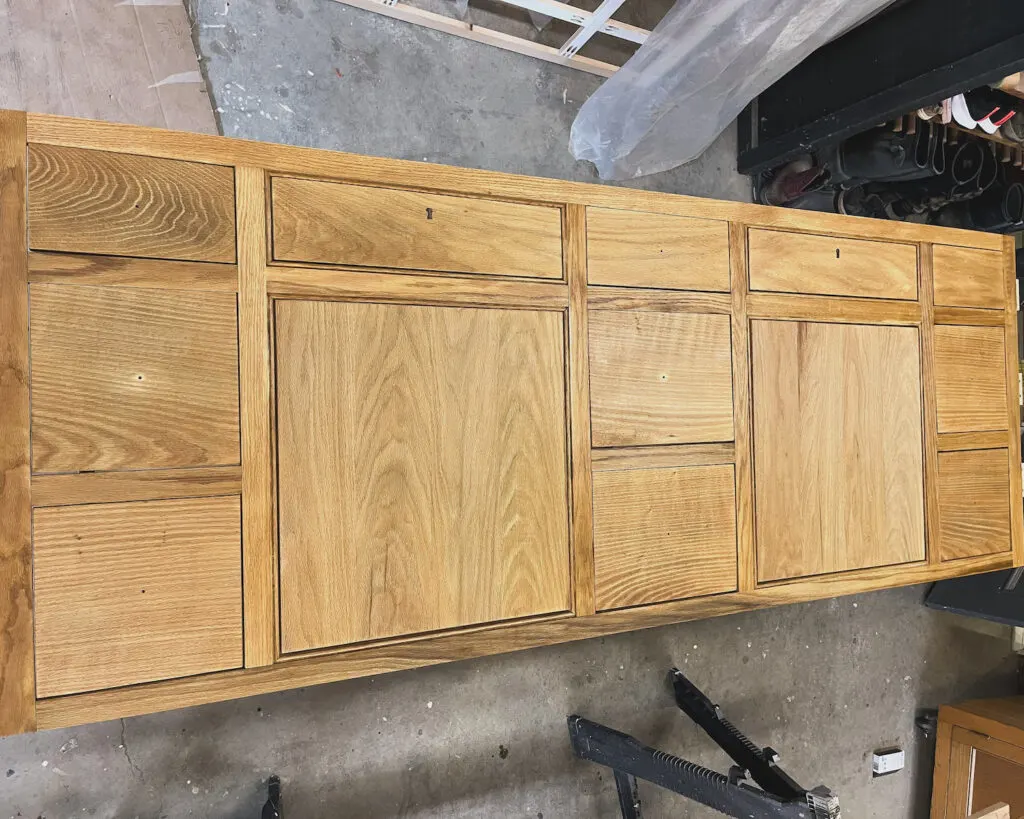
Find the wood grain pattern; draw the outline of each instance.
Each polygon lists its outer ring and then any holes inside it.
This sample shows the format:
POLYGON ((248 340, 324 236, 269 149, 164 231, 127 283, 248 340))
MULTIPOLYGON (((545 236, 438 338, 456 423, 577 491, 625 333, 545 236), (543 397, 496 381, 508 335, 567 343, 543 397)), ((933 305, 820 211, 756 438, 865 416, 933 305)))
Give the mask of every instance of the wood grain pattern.
POLYGON ((0 736, 35 729, 35 681, 33 659, 33 608, 30 500, 30 451, 28 298, 26 278, 25 166, 26 120, 23 113, 0 110, 0 736))
POLYGON ((1001 251, 989 251, 945 245, 933 245, 934 269, 934 301, 935 305, 1000 309, 1004 308, 1003 260, 1001 251))
POLYGON ((801 234, 764 230, 751 230, 748 234, 751 289, 795 293, 913 300, 917 298, 917 248, 912 245, 839 238, 832 236, 801 234))
POLYGON ((238 344, 241 387, 240 417, 242 461, 242 517, 245 666, 251 668, 270 665, 278 654, 277 554, 276 550, 273 487, 275 468, 272 446, 273 399, 271 385, 271 316, 266 284, 267 238, 266 176, 262 169, 244 166, 236 169, 237 228, 239 248, 239 327, 238 344))
POLYGON ((109 285, 163 289, 237 291, 237 267, 230 264, 132 258, 128 257, 40 252, 29 253, 29 282, 93 285, 109 285))
POLYGON ((932 787, 929 819, 945 819, 945 803, 948 787, 952 746, 952 725, 948 722, 940 720, 937 727, 935 751, 935 758, 932 781, 932 787))
POLYGON ((1010 805, 1004 802, 1000 802, 978 811, 970 816, 969 819, 1011 819, 1010 809, 1010 805))
POLYGON ((273 256, 275 260, 502 275, 530 278, 563 279, 561 212, 555 208, 404 190, 393 190, 303 179, 272 178, 273 256))
POLYGON ((938 458, 938 482, 937 489, 939 516, 938 546, 942 560, 1011 551, 1008 453, 1006 448, 976 451, 940 452, 938 458))
POLYGON ((601 310, 590 312, 589 339, 591 382, 592 439, 594 447, 608 447, 726 441, 733 440, 733 411, 730 336, 730 321, 726 316, 601 310))
POLYGON ((752 292, 747 295, 746 301, 747 315, 752 318, 769 318, 802 321, 822 321, 842 323, 892 325, 903 325, 918 324, 921 320, 921 305, 915 302, 859 298, 824 297, 752 292))
POLYGON ((40 507, 214 496, 239 494, 241 490, 241 467, 237 466, 192 469, 142 470, 41 475, 33 476, 31 483, 32 507, 40 507))
POLYGON ((563 315, 552 312, 281 301, 276 308, 276 322, 282 651, 289 652, 570 609, 567 432, 563 315))
POLYGON ((1024 749, 1024 697, 1018 696, 973 700, 940 707, 940 722, 946 722, 1024 749))
POLYGON ((1000 328, 941 325, 935 328, 934 364, 936 385, 936 404, 938 433, 1007 430, 1009 413, 1007 403, 1006 352, 1004 346, 1004 330, 1000 328))
POLYGON ((1006 554, 933 565, 922 563, 873 569, 762 587, 753 592, 726 594, 668 602, 580 617, 538 618, 442 634, 423 635, 412 639, 359 646, 317 656, 298 656, 266 668, 235 671, 136 686, 117 691, 105 691, 40 700, 37 707, 38 728, 47 729, 105 720, 353 678, 371 676, 454 661, 603 636, 686 621, 726 615, 767 606, 796 603, 1008 568, 1012 560, 1006 554))
POLYGON ((219 262, 235 262, 234 194, 232 168, 143 156, 31 144, 29 148, 29 232, 31 249, 97 254, 219 262))
POLYGON ((1007 443, 1007 435, 1005 431, 987 431, 983 432, 945 433, 937 436, 938 451, 972 450, 1006 448, 1007 443))
POLYGON ((588 281, 593 284, 706 291, 729 291, 728 222, 599 208, 587 208, 587 227, 588 281))
POLYGON ((579 183, 409 161, 187 133, 33 113, 28 114, 28 138, 33 142, 182 159, 215 164, 244 164, 268 168, 276 173, 342 179, 356 183, 439 190, 454 190, 469 195, 506 198, 560 205, 567 203, 734 221, 765 228, 802 231, 856 238, 909 242, 933 242, 999 250, 1004 246, 1001 236, 980 231, 962 230, 906 222, 852 218, 841 215, 677 195, 616 186, 579 183))
POLYGON ((734 389, 733 404, 735 440, 736 496, 738 569, 738 588, 746 593, 755 590, 757 583, 754 514, 754 494, 750 351, 748 307, 748 267, 746 227, 730 223, 730 231, 732 366, 734 389))
POLYGON ((955 324, 985 326, 1003 326, 1005 319, 1002 310, 997 311, 988 309, 957 307, 934 306, 934 323, 939 324, 955 324))
POLYGON ((935 330, 934 319, 933 286, 934 270, 932 245, 923 242, 919 248, 921 293, 920 298, 922 317, 920 328, 921 356, 921 387, 923 406, 923 439, 926 552, 928 563, 938 565, 941 561, 941 552, 938 544, 939 540, 940 519, 937 494, 938 478, 938 451, 939 447, 937 419, 931 408, 935 406, 936 387, 934 366, 935 330))
POLYGON ((235 464, 239 463, 237 321, 235 296, 227 293, 192 293, 161 290, 33 284, 31 288, 32 400, 32 463, 36 473, 235 464))
POLYGON ((944 814, 949 819, 960 819, 968 816, 969 811, 970 785, 972 776, 974 759, 974 749, 969 743, 958 742, 955 738, 951 745, 949 768, 944 814))
POLYGON ((591 286, 587 290, 588 304, 591 309, 628 310, 643 310, 653 312, 669 312, 729 314, 731 309, 731 296, 727 293, 718 293, 687 291, 658 290, 612 286, 591 286))
POLYGON ((471 306, 483 304, 541 309, 566 308, 569 302, 569 288, 565 283, 475 279, 392 273, 385 275, 378 273, 324 268, 268 267, 266 271, 266 288, 271 296, 306 299, 319 298, 380 303, 406 303, 471 306))
POLYGON ((714 443, 710 444, 664 445, 653 447, 636 447, 605 449, 596 449, 592 451, 592 463, 594 471, 611 471, 631 469, 645 469, 663 467, 678 467, 723 464, 732 464, 735 459, 735 446, 731 443, 714 443))
POLYGON ((1003 236, 1003 278, 1006 309, 1003 313, 1005 321, 1004 333, 1005 381, 1007 406, 1009 411, 1008 428, 1008 445, 1010 462, 1013 466, 1010 472, 1011 537, 1015 565, 1024 565, 1024 509, 1018 501, 1024 494, 1024 477, 1016 465, 1021 463, 1021 441, 1018 432, 1021 422, 1020 398, 1022 383, 1020 368, 1017 310, 1019 302, 1017 291, 1015 238, 1011 236, 1003 236))
POLYGON ((751 322, 753 384, 754 452, 758 577, 761 582, 920 560, 925 558, 920 350, 917 329, 907 328, 764 321, 751 322))
POLYGON ((632 470, 597 473, 594 478, 594 540, 597 608, 605 610, 734 591, 737 585, 734 467, 727 465, 682 468, 632 470))
POLYGON ((976 746, 971 795, 971 810, 976 811, 970 819, 1017 819, 1024 808, 1024 752, 1020 749, 1009 746, 998 747, 998 751, 1007 750, 1010 754, 993 753, 976 746), (1016 815, 1011 818, 1011 804, 1016 815))
POLYGON ((45 697, 215 671, 242 665, 240 531, 238 497, 224 497, 38 509, 33 512, 36 612, 37 695, 45 697))
POLYGON ((588 342, 589 334, 589 316, 587 302, 587 229, 585 208, 569 204, 565 209, 564 252, 570 295, 568 314, 569 434, 568 446, 571 462, 571 540, 573 612, 578 615, 589 615, 596 611, 595 599, 592 483, 590 375, 588 342))

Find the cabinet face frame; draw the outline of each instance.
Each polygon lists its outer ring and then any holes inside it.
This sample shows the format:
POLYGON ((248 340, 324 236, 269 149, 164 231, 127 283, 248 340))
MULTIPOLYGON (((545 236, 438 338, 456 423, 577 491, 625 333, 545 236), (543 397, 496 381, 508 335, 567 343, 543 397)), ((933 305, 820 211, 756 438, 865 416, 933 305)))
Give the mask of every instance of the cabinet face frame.
MULTIPOLYGON (((0 346, 0 371, 27 373, 27 293, 29 281, 238 292, 241 466, 125 473, 30 476, 28 469, 28 379, 0 379, 0 422, 5 432, 0 467, 9 478, 0 487, 0 557, 11 570, 0 603, 0 619, 14 623, 14 641, 0 644, 0 734, 125 716, 603 635, 769 606, 927 581, 1024 564, 1021 515, 1015 513, 1011 528, 1012 552, 940 562, 932 534, 938 521, 933 492, 938 451, 1007 448, 1011 463, 1020 463, 1019 436, 994 431, 939 434, 935 423, 934 324, 1004 328, 1010 430, 1017 429, 1016 311, 933 303, 932 245, 1000 252, 1003 262, 1004 305, 1015 305, 1012 246, 1000 236, 500 174, 41 115, 0 113, 0 204, 0 318, 10 343, 0 346), (274 300, 291 298, 555 310, 565 312, 572 610, 568 613, 284 658, 279 653, 274 475, 273 356, 270 318, 274 300), (754 319, 867 323, 921 328, 926 560, 914 563, 762 584, 756 580, 750 406, 750 323, 754 319), (31 547, 28 524, 32 505, 156 499, 238 493, 242 498, 244 668, 169 681, 35 700, 32 661, 31 547), (269 180, 273 175, 554 207, 561 211, 564 279, 552 280, 271 262, 269 180), (24 243, 26 142, 227 166, 235 171, 236 262, 139 260, 66 253, 28 253, 24 243), (735 465, 738 591, 595 613, 592 482, 595 469, 735 465), (718 314, 731 317, 734 442, 594 450, 591 445, 587 311, 596 309, 718 314), (587 207, 727 222, 729 292, 705 292, 587 284, 587 207), (917 301, 750 291, 747 234, 751 228, 913 245, 918 249, 917 301)), ((1020 472, 1010 469, 1010 496, 1020 498, 1020 472)))

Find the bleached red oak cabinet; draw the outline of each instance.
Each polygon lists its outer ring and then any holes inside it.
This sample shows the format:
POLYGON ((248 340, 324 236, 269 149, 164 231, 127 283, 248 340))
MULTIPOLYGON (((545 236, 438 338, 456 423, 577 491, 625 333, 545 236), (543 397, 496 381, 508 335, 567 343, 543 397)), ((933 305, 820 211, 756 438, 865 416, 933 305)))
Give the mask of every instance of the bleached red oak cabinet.
POLYGON ((9 733, 116 717, 786 603, 1019 565, 1023 562, 1013 255, 1004 237, 426 165, 6 111, 0 122, 0 727, 9 733))

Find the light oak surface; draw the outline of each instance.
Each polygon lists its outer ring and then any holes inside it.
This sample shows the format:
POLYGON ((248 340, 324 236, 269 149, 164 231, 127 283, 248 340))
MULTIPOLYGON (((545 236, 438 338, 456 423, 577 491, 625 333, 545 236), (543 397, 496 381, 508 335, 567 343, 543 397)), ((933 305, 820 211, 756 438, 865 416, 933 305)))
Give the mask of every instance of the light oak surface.
POLYGON ((30 450, 28 297, 26 281, 25 158, 26 122, 23 113, 0 111, 0 735, 34 730, 36 724, 34 700, 32 554, 30 506, 30 450))
POLYGON ((1001 309, 1004 305, 1003 270, 1003 253, 944 245, 935 245, 933 249, 934 259, 934 301, 935 305, 1001 309))
POLYGON ((240 506, 237 496, 36 509, 33 515, 36 606, 35 634, 38 696, 45 697, 227 669, 242 665, 240 506))
POLYGON ((36 252, 29 254, 29 282, 35 282, 92 285, 106 285, 185 290, 216 290, 237 292, 237 267, 231 264, 64 253, 36 252))
POLYGON ((1007 430, 1008 416, 1004 342, 1003 328, 942 325, 935 328, 935 368, 938 433, 1007 430))
POLYGON ((732 591, 737 588, 737 567, 734 469, 732 464, 668 469, 640 469, 597 473, 594 478, 594 538, 597 608, 601 610, 732 591))
POLYGON ((35 473, 239 464, 237 330, 235 295, 224 293, 32 284, 31 293, 32 393, 32 460, 35 473))
POLYGON ((790 233, 779 231, 753 230, 748 233, 751 289, 783 292, 896 299, 915 299, 917 295, 917 248, 912 245, 839 238, 832 236, 790 233))
POLYGON ((566 425, 562 314, 549 312, 281 301, 276 307, 282 649, 287 652, 514 618, 569 609, 569 592, 566 425))
POLYGON ((241 468, 236 466, 186 469, 134 470, 42 475, 33 476, 31 486, 33 507, 58 506, 98 503, 156 500, 160 499, 238 495, 241 490, 241 468))
POLYGON ((1006 448, 975 451, 940 452, 938 458, 939 552, 943 560, 1011 551, 1010 525, 1009 461, 1006 448))
POLYGON ((233 168, 139 156, 34 144, 29 146, 29 233, 31 249, 218 262, 235 262, 233 168))
POLYGON ((595 447, 609 447, 727 441, 733 440, 733 415, 729 318, 725 316, 628 311, 591 310, 589 325, 591 388, 592 439, 595 447))
POLYGON ((588 279, 591 284, 707 291, 729 291, 728 222, 598 208, 587 208, 587 235, 588 279))
POLYGON ((735 445, 731 443, 708 444, 667 445, 596 449, 591 452, 593 471, 610 471, 630 469, 646 469, 660 467, 675 467, 709 465, 734 463, 736 455, 735 445))
POLYGON ((272 181, 273 256, 275 260, 370 266, 557 279, 563 278, 560 209, 420 192, 276 177, 272 181))
POLYGON ((916 328, 764 321, 751 323, 757 550, 758 579, 767 581, 915 561, 925 558, 920 351, 916 328))

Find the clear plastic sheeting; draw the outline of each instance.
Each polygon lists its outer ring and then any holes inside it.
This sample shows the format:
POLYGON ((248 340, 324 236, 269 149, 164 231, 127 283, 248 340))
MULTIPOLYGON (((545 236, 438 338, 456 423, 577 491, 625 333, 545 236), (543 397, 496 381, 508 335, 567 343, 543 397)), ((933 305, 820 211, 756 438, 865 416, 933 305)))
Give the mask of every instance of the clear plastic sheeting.
POLYGON ((571 130, 570 148, 575 158, 594 162, 602 179, 626 179, 663 171, 690 161, 702 153, 751 100, 815 50, 888 5, 892 0, 678 0, 634 56, 592 95, 578 113, 571 130))

